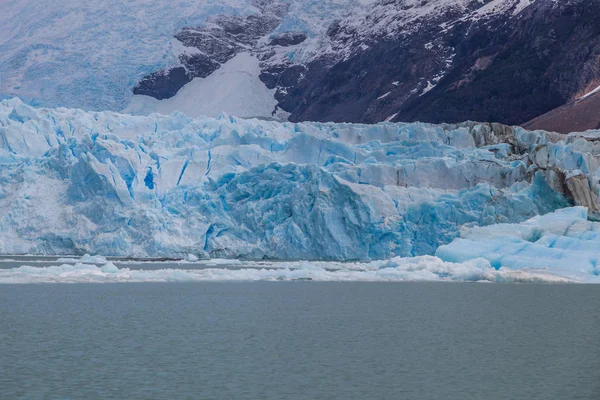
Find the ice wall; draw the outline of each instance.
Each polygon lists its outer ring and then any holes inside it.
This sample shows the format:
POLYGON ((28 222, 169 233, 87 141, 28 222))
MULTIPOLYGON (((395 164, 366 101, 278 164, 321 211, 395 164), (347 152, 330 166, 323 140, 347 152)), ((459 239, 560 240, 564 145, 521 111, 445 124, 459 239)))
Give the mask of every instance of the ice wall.
POLYGON ((0 253, 83 254, 183 257, 190 253, 202 257, 347 260, 364 260, 430 254, 459 236, 461 226, 519 222, 577 203, 594 209, 597 196, 599 146, 589 138, 532 132, 496 125, 470 123, 458 125, 396 124, 363 125, 307 123, 298 124, 242 119, 227 117, 190 119, 181 114, 136 117, 107 112, 91 113, 73 109, 32 108, 15 99, 0 102, 0 253))

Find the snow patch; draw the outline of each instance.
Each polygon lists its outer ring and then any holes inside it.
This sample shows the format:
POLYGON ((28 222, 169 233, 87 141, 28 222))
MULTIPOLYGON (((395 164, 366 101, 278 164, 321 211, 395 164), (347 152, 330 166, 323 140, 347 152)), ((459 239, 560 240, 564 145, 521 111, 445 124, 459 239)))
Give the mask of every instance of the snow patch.
POLYGON ((399 113, 394 113, 396 114, 390 115, 390 116, 386 118, 384 122, 389 122, 393 120, 398 114, 399 113))
POLYGON ((582 96, 578 99, 580 101, 590 97, 600 92, 600 86, 599 86, 593 90, 582 96))
POLYGON ((277 101, 274 97, 275 90, 269 90, 259 78, 260 68, 258 59, 250 53, 240 53, 224 64, 216 71, 206 78, 195 78, 181 89, 173 98, 158 100, 149 96, 135 95, 126 111, 135 115, 148 115, 152 113, 169 114, 176 112, 181 112, 190 117, 196 117, 205 116, 216 117, 225 112, 243 118, 250 118, 257 117, 270 118, 276 116, 287 119, 283 112, 276 113, 277 101))

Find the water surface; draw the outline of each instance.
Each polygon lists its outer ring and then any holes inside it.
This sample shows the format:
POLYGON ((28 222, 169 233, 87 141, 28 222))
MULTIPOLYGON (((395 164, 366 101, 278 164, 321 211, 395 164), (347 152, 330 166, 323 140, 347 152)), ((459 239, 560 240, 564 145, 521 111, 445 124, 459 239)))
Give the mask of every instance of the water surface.
POLYGON ((600 395, 599 287, 592 285, 509 285, 428 283, 208 282, 201 283, 147 284, 0 285, 0 399, 453 399, 598 399, 600 395))

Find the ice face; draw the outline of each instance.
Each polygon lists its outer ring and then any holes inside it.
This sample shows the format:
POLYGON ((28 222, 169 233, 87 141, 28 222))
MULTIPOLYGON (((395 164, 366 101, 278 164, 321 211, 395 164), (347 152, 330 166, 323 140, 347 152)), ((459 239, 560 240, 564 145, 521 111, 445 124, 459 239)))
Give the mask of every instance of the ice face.
POLYGON ((297 124, 241 119, 229 117, 190 119, 181 114, 140 117, 106 112, 94 113, 71 109, 35 109, 14 98, 0 103, 0 253, 91 254, 150 257, 222 257, 259 259, 368 260, 434 254, 437 248, 459 237, 461 226, 519 222, 577 203, 593 208, 597 199, 598 145, 581 137, 570 137, 483 124, 441 125, 384 123, 373 125, 305 123, 297 124))

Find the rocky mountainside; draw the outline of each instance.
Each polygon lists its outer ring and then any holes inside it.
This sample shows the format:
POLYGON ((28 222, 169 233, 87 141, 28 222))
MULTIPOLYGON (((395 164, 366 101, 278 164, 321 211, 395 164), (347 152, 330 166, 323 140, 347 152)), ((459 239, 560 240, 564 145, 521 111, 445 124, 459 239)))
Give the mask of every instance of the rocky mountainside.
POLYGON ((525 128, 534 130, 538 129, 558 132, 562 133, 579 132, 595 129, 600 129, 600 87, 578 99, 542 115, 522 125, 525 128))
POLYGON ((598 88, 600 84, 600 0, 223 0, 173 0, 99 0, 91 3, 78 0, 20 0, 7 3, 0 15, 0 99, 17 97, 35 106, 79 108, 90 111, 108 110, 137 114, 182 112, 190 117, 228 115, 302 121, 366 122, 397 121, 454 122, 469 120, 497 122, 564 132, 598 127, 598 88))
POLYGON ((187 48, 180 56, 180 65, 146 76, 133 91, 160 99, 171 97, 192 78, 208 76, 238 52, 252 52, 261 62, 260 79, 272 90, 280 108, 290 113, 289 120, 304 120, 372 123, 386 120, 397 121, 452 122, 471 120, 521 124, 582 97, 600 85, 600 2, 596 0, 429 0, 379 0, 367 8, 354 7, 345 18, 333 21, 321 37, 307 37, 305 32, 276 29, 289 10, 288 4, 274 0, 255 1, 258 13, 246 17, 214 16, 204 26, 184 29, 175 37, 187 48))

